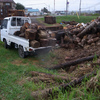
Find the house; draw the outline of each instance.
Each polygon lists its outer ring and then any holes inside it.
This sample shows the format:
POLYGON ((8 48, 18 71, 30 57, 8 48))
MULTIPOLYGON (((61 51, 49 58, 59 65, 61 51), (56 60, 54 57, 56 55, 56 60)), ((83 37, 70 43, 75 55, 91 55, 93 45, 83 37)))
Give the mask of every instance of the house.
POLYGON ((29 14, 31 16, 36 16, 40 15, 40 13, 39 9, 26 8, 26 14, 29 14))
POLYGON ((0 0, 0 25, 4 17, 8 17, 9 15, 9 11, 11 10, 15 10, 16 4, 13 0, 0 0))
POLYGON ((16 5, 16 3, 12 0, 0 0, 0 8, 3 7, 7 7, 9 9, 15 9, 16 5))
POLYGON ((66 13, 66 11, 56 11, 55 13, 58 15, 65 15, 66 13))
POLYGON ((96 11, 94 12, 100 14, 100 10, 98 10, 96 11))

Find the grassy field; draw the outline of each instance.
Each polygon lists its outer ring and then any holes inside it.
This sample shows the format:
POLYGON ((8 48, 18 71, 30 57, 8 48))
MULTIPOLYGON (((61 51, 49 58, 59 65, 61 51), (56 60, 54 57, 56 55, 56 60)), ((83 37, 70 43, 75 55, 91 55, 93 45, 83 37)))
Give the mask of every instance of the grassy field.
MULTIPOLYGON (((79 16, 79 17, 75 15, 76 16, 72 16, 68 15, 69 16, 57 16, 56 19, 57 23, 61 23, 63 21, 75 21, 80 23, 84 22, 83 23, 91 22, 90 21, 97 18, 99 16, 79 16)), ((44 18, 40 18, 39 20, 44 21, 44 18)))
POLYGON ((66 16, 68 17, 64 16, 60 16, 62 17, 58 16, 57 19, 57 23, 61 23, 62 20, 67 21, 75 21, 80 23, 84 22, 83 23, 91 22, 90 21, 97 18, 99 16, 79 16, 79 18, 76 16, 66 16))
POLYGON ((34 100, 32 99, 31 99, 30 94, 33 90, 34 91, 41 89, 44 89, 46 85, 45 83, 41 82, 39 84, 35 84, 32 82, 27 81, 26 77, 27 79, 30 75, 29 72, 32 71, 37 71, 49 73, 51 73, 53 74, 53 71, 50 71, 48 72, 48 70, 42 68, 36 67, 36 63, 40 62, 38 61, 40 60, 36 57, 34 57, 32 56, 25 59, 23 59, 19 58, 18 51, 15 49, 5 49, 2 42, 0 42, 0 100, 34 100))
MULTIPOLYGON (((35 71, 49 73, 53 74, 58 75, 58 72, 56 71, 47 71, 49 70, 42 68, 44 67, 39 66, 40 62, 40 60, 44 60, 42 58, 42 56, 38 58, 38 57, 31 56, 27 58, 23 59, 19 57, 18 52, 18 50, 14 49, 5 49, 3 45, 4 45, 3 42, 0 41, 0 100, 34 100, 31 96, 31 92, 34 91, 41 90, 47 88, 47 84, 41 81, 42 82, 36 83, 26 80, 30 77, 30 71, 35 71)), ((86 80, 82 83, 83 84, 74 88, 72 88, 72 91, 66 91, 65 93, 59 92, 58 97, 55 96, 53 99, 49 99, 52 100, 100 100, 100 95, 99 88, 96 88, 95 91, 89 90, 87 90, 86 85, 86 80)), ((85 22, 85 23, 97 17, 98 16, 92 16, 94 17, 89 16, 85 17, 81 16, 79 20, 77 17, 78 16, 66 16, 68 17, 62 16, 64 17, 57 17, 57 22, 59 23, 63 20, 69 21, 75 19, 75 22, 77 19, 77 22, 85 22)), ((56 56, 53 54, 49 55, 48 56, 48 60, 52 58, 50 57, 56 56)), ((96 83, 99 84, 100 84, 100 82, 96 83)), ((57 63, 56 61, 53 63, 57 63)), ((98 72, 98 76, 99 74, 100 72, 98 72)), ((41 64, 42 66, 42 63, 41 64)), ((52 88, 52 85, 51 86, 52 88)))

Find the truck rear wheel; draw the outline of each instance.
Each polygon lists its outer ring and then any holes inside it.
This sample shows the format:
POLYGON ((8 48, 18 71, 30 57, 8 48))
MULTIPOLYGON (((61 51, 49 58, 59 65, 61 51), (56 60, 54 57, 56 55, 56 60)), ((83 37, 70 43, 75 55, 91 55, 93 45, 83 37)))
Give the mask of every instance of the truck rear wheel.
POLYGON ((19 46, 18 51, 19 55, 21 58, 25 58, 26 56, 24 50, 22 46, 19 46))

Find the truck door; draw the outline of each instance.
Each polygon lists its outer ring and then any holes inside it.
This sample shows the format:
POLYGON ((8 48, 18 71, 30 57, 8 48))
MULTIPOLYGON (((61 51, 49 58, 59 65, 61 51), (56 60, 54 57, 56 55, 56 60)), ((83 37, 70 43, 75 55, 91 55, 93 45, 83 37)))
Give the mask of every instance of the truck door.
POLYGON ((7 30, 8 32, 7 27, 8 23, 8 19, 4 19, 1 26, 1 41, 3 41, 3 38, 7 38, 7 30))

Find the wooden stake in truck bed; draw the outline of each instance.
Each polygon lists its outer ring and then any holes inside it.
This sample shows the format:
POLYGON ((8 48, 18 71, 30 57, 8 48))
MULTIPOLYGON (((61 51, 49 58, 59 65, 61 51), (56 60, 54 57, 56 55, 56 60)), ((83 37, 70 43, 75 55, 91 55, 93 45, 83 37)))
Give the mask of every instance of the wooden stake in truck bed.
POLYGON ((8 17, 4 18, 3 22, 1 26, 1 41, 5 42, 4 43, 4 46, 7 50, 7 48, 12 46, 12 43, 16 49, 17 48, 18 48, 18 52, 20 57, 23 58, 25 58, 28 54, 37 51, 35 50, 50 49, 51 47, 52 46, 41 47, 35 48, 31 47, 29 41, 31 40, 22 37, 16 36, 14 34, 15 32, 20 31, 20 29, 24 23, 29 22, 27 23, 31 24, 31 21, 29 17, 14 16, 10 17, 8 17))

